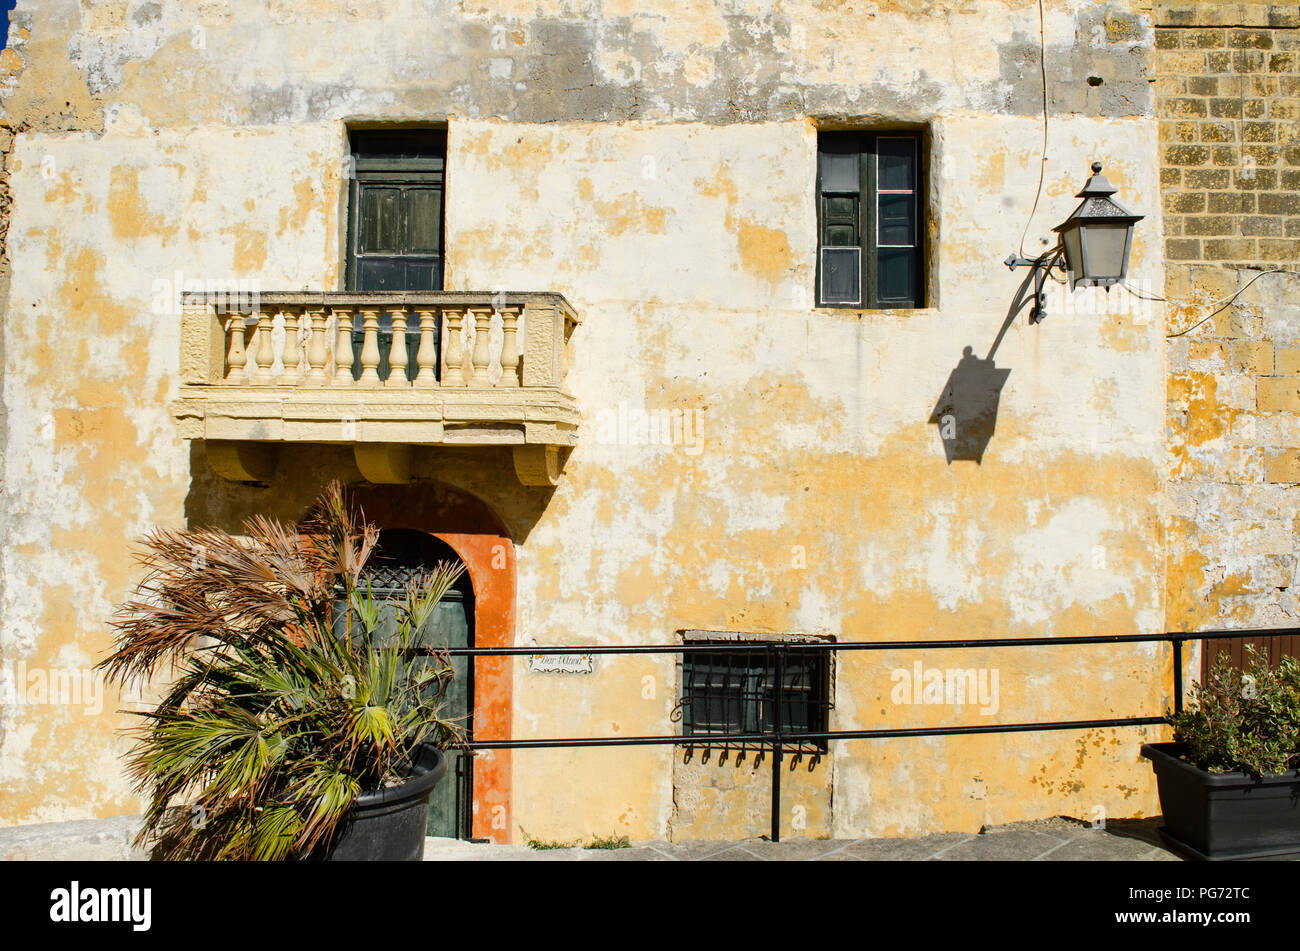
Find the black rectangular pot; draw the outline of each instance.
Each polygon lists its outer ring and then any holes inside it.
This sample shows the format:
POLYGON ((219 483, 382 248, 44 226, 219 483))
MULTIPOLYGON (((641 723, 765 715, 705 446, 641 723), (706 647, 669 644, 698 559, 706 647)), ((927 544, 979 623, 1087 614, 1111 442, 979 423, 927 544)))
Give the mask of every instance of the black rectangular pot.
POLYGON ((1159 796, 1165 825, 1158 831, 1170 847, 1193 858, 1209 861, 1274 857, 1300 853, 1300 775, 1295 771, 1255 779, 1242 772, 1212 773, 1198 768, 1180 758, 1188 749, 1177 743, 1143 744, 1142 755, 1152 761, 1158 784, 1159 796))

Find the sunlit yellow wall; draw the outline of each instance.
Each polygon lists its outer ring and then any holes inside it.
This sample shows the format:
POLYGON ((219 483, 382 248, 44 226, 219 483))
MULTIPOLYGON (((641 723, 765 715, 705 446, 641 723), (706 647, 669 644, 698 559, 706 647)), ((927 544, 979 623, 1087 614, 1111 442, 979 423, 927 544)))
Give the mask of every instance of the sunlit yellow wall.
MULTIPOLYGON (((269 489, 222 484, 177 433, 167 408, 176 391, 179 317, 158 304, 159 280, 254 277, 263 290, 338 289, 347 121, 445 120, 448 128, 447 288, 562 291, 581 313, 567 381, 584 414, 579 443, 549 499, 517 485, 503 453, 417 454, 416 476, 456 482, 486 499, 517 535, 519 644, 670 643, 681 629, 823 634, 843 640, 1156 632, 1165 625, 1165 329, 1162 309, 1133 310, 1123 291, 1048 289, 1048 321, 1030 328, 1022 314, 996 348, 996 365, 1011 371, 984 459, 949 463, 932 412, 965 348, 987 356, 1023 276, 1000 264, 1020 243, 1043 167, 1044 187, 1023 248, 1036 254, 1069 211, 1094 159, 1139 214, 1130 278, 1144 288, 1164 286, 1150 19, 1139 5, 1047 2, 1045 33, 1051 88, 1050 146, 1043 166, 1037 7, 1023 3, 675 4, 670 15, 619 3, 420 6, 341 3, 80 4, 19 2, 20 43, 6 54, 10 281, 6 303, 3 659, 47 667, 85 667, 107 648, 106 617, 136 579, 127 544, 150 524, 236 523, 256 510, 291 519, 327 478, 358 478, 345 450, 292 449, 269 489), (813 308, 817 129, 911 122, 929 139, 929 307, 864 313, 813 308), (689 413, 691 437, 653 446, 609 423, 623 412, 689 413)), ((848 742, 788 779, 781 819, 787 835, 911 834, 1059 814, 1133 816, 1156 810, 1154 783, 1137 750, 1156 730, 848 742)), ((1158 714, 1170 701, 1168 652, 1132 647, 853 654, 836 663, 832 729, 1158 714), (997 707, 898 702, 894 673, 969 667, 998 677, 997 707)), ((664 748, 515 752, 512 836, 736 837, 766 831, 767 767, 685 763, 664 748)), ((0 717, 0 824, 133 812, 111 697, 98 717, 64 706, 7 706, 0 717)), ((671 733, 679 687, 673 659, 598 657, 590 675, 516 671, 515 736, 671 733)))

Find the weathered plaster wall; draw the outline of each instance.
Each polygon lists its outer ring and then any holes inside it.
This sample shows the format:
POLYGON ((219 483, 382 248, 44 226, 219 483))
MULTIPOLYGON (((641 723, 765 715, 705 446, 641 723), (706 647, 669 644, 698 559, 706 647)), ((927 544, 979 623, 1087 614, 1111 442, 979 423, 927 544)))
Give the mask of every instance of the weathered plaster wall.
POLYGON ((1300 276, 1262 276, 1232 304, 1208 321, 1217 306, 1266 268, 1300 269, 1300 8, 1295 4, 1157 4, 1157 56, 1163 199, 1166 216, 1166 296, 1179 302, 1170 308, 1170 333, 1188 332, 1170 339, 1168 400, 1171 459, 1169 586, 1170 629, 1294 626, 1299 612, 1295 591, 1299 538, 1295 520, 1300 467, 1300 276))
MULTIPOLYGON (((415 472, 468 488, 498 511, 517 541, 519 644, 666 642, 681 628, 818 633, 848 639, 1151 631, 1164 625, 1164 316, 1108 313, 1102 292, 1051 290, 1047 323, 1010 329, 995 358, 1012 372, 984 461, 948 463, 930 414, 965 346, 987 353, 1021 278, 1000 266, 1028 218, 1041 163, 1036 8, 982 0, 953 4, 698 3, 657 15, 622 4, 527 3, 506 11, 451 3, 54 3, 20 4, 16 21, 29 35, 9 59, 5 106, 14 131, 5 368, 11 442, 5 465, 6 571, 1 655, 51 667, 89 664, 109 643, 103 620, 135 579, 126 544, 151 523, 236 522, 256 510, 293 518, 327 477, 358 478, 345 450, 305 447, 285 452, 269 488, 223 485, 176 433, 166 408, 176 389, 178 314, 154 313, 157 280, 255 278, 263 289, 337 288, 345 121, 448 120, 447 287, 561 290, 582 312, 568 381, 584 412, 581 438, 553 495, 517 485, 504 451, 419 452, 415 472), (923 123, 932 142, 930 308, 870 313, 812 309, 816 126, 875 121, 923 123), (622 411, 689 411, 694 438, 656 446, 606 423, 622 411)), ((1155 809, 1154 786, 1136 751, 1147 731, 844 744, 789 791, 785 831, 806 834, 911 833, 1049 815, 1139 815, 1155 809)), ((1030 252, 1068 212, 1091 159, 1101 160, 1128 204, 1149 215, 1136 240, 1133 278, 1163 284, 1149 22, 1133 4, 1047 3, 1046 35, 1053 119, 1044 193, 1025 248, 1030 252)), ((979 710, 894 703, 892 671, 913 664, 999 671, 999 720, 1154 714, 1167 704, 1168 660, 1147 649, 852 656, 837 666, 833 727, 862 728, 979 720, 979 710)), ((517 751, 510 830, 542 837, 754 834, 752 809, 723 796, 703 827, 674 814, 673 757, 664 749, 517 751)), ((0 713, 0 822, 9 824, 131 811, 113 731, 123 719, 27 706, 0 713)), ((540 675, 516 665, 514 735, 667 732, 678 688, 671 658, 600 659, 592 675, 540 675)))
MULTIPOLYGON (((629 643, 658 641, 680 628, 827 632, 849 639, 955 636, 979 632, 1156 630, 1160 625, 1160 395, 1163 390, 1159 321, 1095 314, 1102 292, 1079 292, 1068 313, 1061 293, 1050 301, 1060 318, 1036 330, 1018 322, 998 352, 998 365, 1013 367, 992 449, 982 464, 946 464, 938 433, 926 420, 964 346, 989 347, 1019 278, 989 266, 990 251, 1016 240, 1000 226, 1004 197, 1033 191, 1034 121, 973 115, 934 123, 938 195, 938 309, 864 315, 792 306, 812 280, 815 224, 807 190, 814 173, 815 130, 807 121, 734 127, 599 125, 577 130, 494 122, 463 123, 448 176, 472 190, 494 190, 500 203, 455 205, 448 231, 473 236, 476 253, 451 270, 458 285, 549 286, 583 303, 586 322, 575 339, 573 384, 590 422, 547 511, 520 554, 521 589, 537 591, 541 607, 521 613, 521 634, 542 643, 579 641, 593 628, 629 643), (599 414, 622 406, 703 411, 702 449, 600 444, 599 414), (746 247, 746 228, 772 233, 760 253, 746 247), (663 171, 648 181, 638 174, 645 154, 663 171), (507 231, 496 226, 500 207, 516 209, 507 231), (984 157, 990 138, 1006 145, 996 157, 984 157), (559 209, 537 203, 537 195, 556 195, 559 209)), ((845 793, 844 827, 907 832, 939 819, 894 820, 933 777, 901 767, 908 753, 853 744, 835 754, 837 781, 845 790, 872 787, 874 826, 845 793)), ((1151 123, 1070 120, 1054 127, 1061 153, 1101 156, 1134 206, 1155 210, 1154 172, 1123 156, 1150 154, 1151 123)), ((919 709, 887 707, 894 657, 888 667, 842 666, 837 723, 915 724, 919 709)), ((1059 740, 953 742, 948 767, 986 762, 977 751, 1005 748, 1019 764, 989 798, 1023 804, 1039 797, 1030 777, 1059 740)), ((1033 691, 1018 690, 1016 711, 1028 719, 1059 713, 1062 694, 1078 698, 1071 710, 1095 709, 1077 688, 1052 681, 1082 662, 1098 686, 1106 664, 1062 656, 1033 691)), ((576 698, 539 690, 532 728, 562 731, 576 698)), ((1064 168, 1048 180, 1047 202, 1078 190, 1078 171, 1064 168)), ((515 762, 588 760, 594 771, 605 753, 527 753, 515 762)), ((1155 243, 1144 236, 1138 246, 1138 279, 1158 276, 1155 243)), ((610 663, 611 693, 635 696, 638 676, 617 679, 610 663)), ((1133 652, 1124 673, 1151 670, 1151 659, 1133 652)), ((1125 785, 1143 789, 1142 769, 1129 763, 1125 785)), ((992 655, 960 665, 1008 665, 1015 658, 992 655)), ((1158 710, 1158 695, 1147 690, 1139 703, 1158 710)), ((936 654, 926 666, 954 666, 936 654)))

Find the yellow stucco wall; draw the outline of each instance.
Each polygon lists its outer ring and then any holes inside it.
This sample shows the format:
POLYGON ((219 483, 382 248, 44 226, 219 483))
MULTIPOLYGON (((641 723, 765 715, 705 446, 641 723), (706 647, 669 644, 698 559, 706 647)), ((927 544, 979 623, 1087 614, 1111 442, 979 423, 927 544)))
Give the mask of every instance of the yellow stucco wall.
MULTIPOLYGON (((1029 217, 1040 167, 1037 9, 982 0, 951 5, 808 2, 759 9, 703 2, 666 14, 528 2, 511 11, 451 3, 436 17, 403 5, 201 3, 197 12, 110 4, 19 6, 30 36, 11 56, 8 254, 13 274, 6 303, 3 660, 48 667, 85 667, 108 646, 105 619, 136 578, 127 543, 151 524, 228 523, 257 510, 292 518, 326 478, 358 478, 345 451, 304 448, 287 453, 269 489, 222 484, 174 430, 179 316, 156 308, 160 279, 251 278, 264 290, 337 289, 347 121, 446 120, 448 289, 559 290, 582 312, 566 385, 578 398, 584 425, 553 496, 519 487, 503 453, 419 451, 415 475, 458 483, 486 499, 517 533, 519 644, 665 643, 681 629, 821 633, 845 640, 1158 632, 1165 621, 1163 312, 1116 313, 1115 295, 1050 287, 1047 323, 1015 322, 995 354, 1011 373, 983 462, 948 462, 930 414, 965 346, 987 353, 1022 277, 1001 266, 1029 217), (917 123, 930 139, 928 308, 870 313, 813 308, 817 128, 917 123), (693 412, 695 442, 670 446, 621 443, 602 423, 621 410, 693 412), (546 72, 544 55, 576 37, 579 68, 546 72)), ((786 834, 910 834, 1058 814, 1132 816, 1156 810, 1154 784, 1137 748, 1157 730, 843 743, 787 785, 786 834)), ((1071 210, 1090 161, 1099 160, 1128 205, 1147 215, 1136 236, 1131 278, 1162 287, 1156 121, 1148 89, 1151 24, 1132 4, 1047 3, 1048 62, 1057 68, 1044 191, 1024 248, 1031 252, 1071 210)), ((537 838, 749 835, 765 831, 765 769, 686 765, 659 749, 515 752, 513 822, 537 838)), ((919 726, 982 718, 978 710, 893 702, 894 669, 961 667, 999 672, 998 720, 1157 715, 1169 701, 1168 654, 1148 647, 852 654, 837 662, 832 729, 919 726)), ((122 774, 121 716, 12 704, 0 712, 0 825, 134 811, 122 774)), ((673 660, 599 658, 591 675, 541 674, 516 666, 515 736, 670 733, 678 687, 673 660)))

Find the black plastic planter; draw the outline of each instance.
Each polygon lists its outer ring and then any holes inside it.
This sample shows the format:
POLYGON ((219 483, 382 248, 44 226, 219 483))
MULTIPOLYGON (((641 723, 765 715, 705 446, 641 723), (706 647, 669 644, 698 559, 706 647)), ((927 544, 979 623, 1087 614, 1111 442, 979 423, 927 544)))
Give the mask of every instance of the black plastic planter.
POLYGON ((433 746, 421 745, 414 758, 411 779, 404 784, 360 795, 326 857, 330 861, 418 861, 422 859, 430 794, 435 786, 446 774, 448 767, 445 755, 433 746))
POLYGON ((1178 743, 1143 744, 1142 755, 1152 761, 1158 784, 1159 796, 1165 824, 1158 832, 1170 847, 1193 858, 1210 861, 1274 857, 1300 853, 1300 774, 1295 771, 1255 779, 1242 772, 1212 773, 1198 768, 1179 758, 1188 750, 1178 743))

